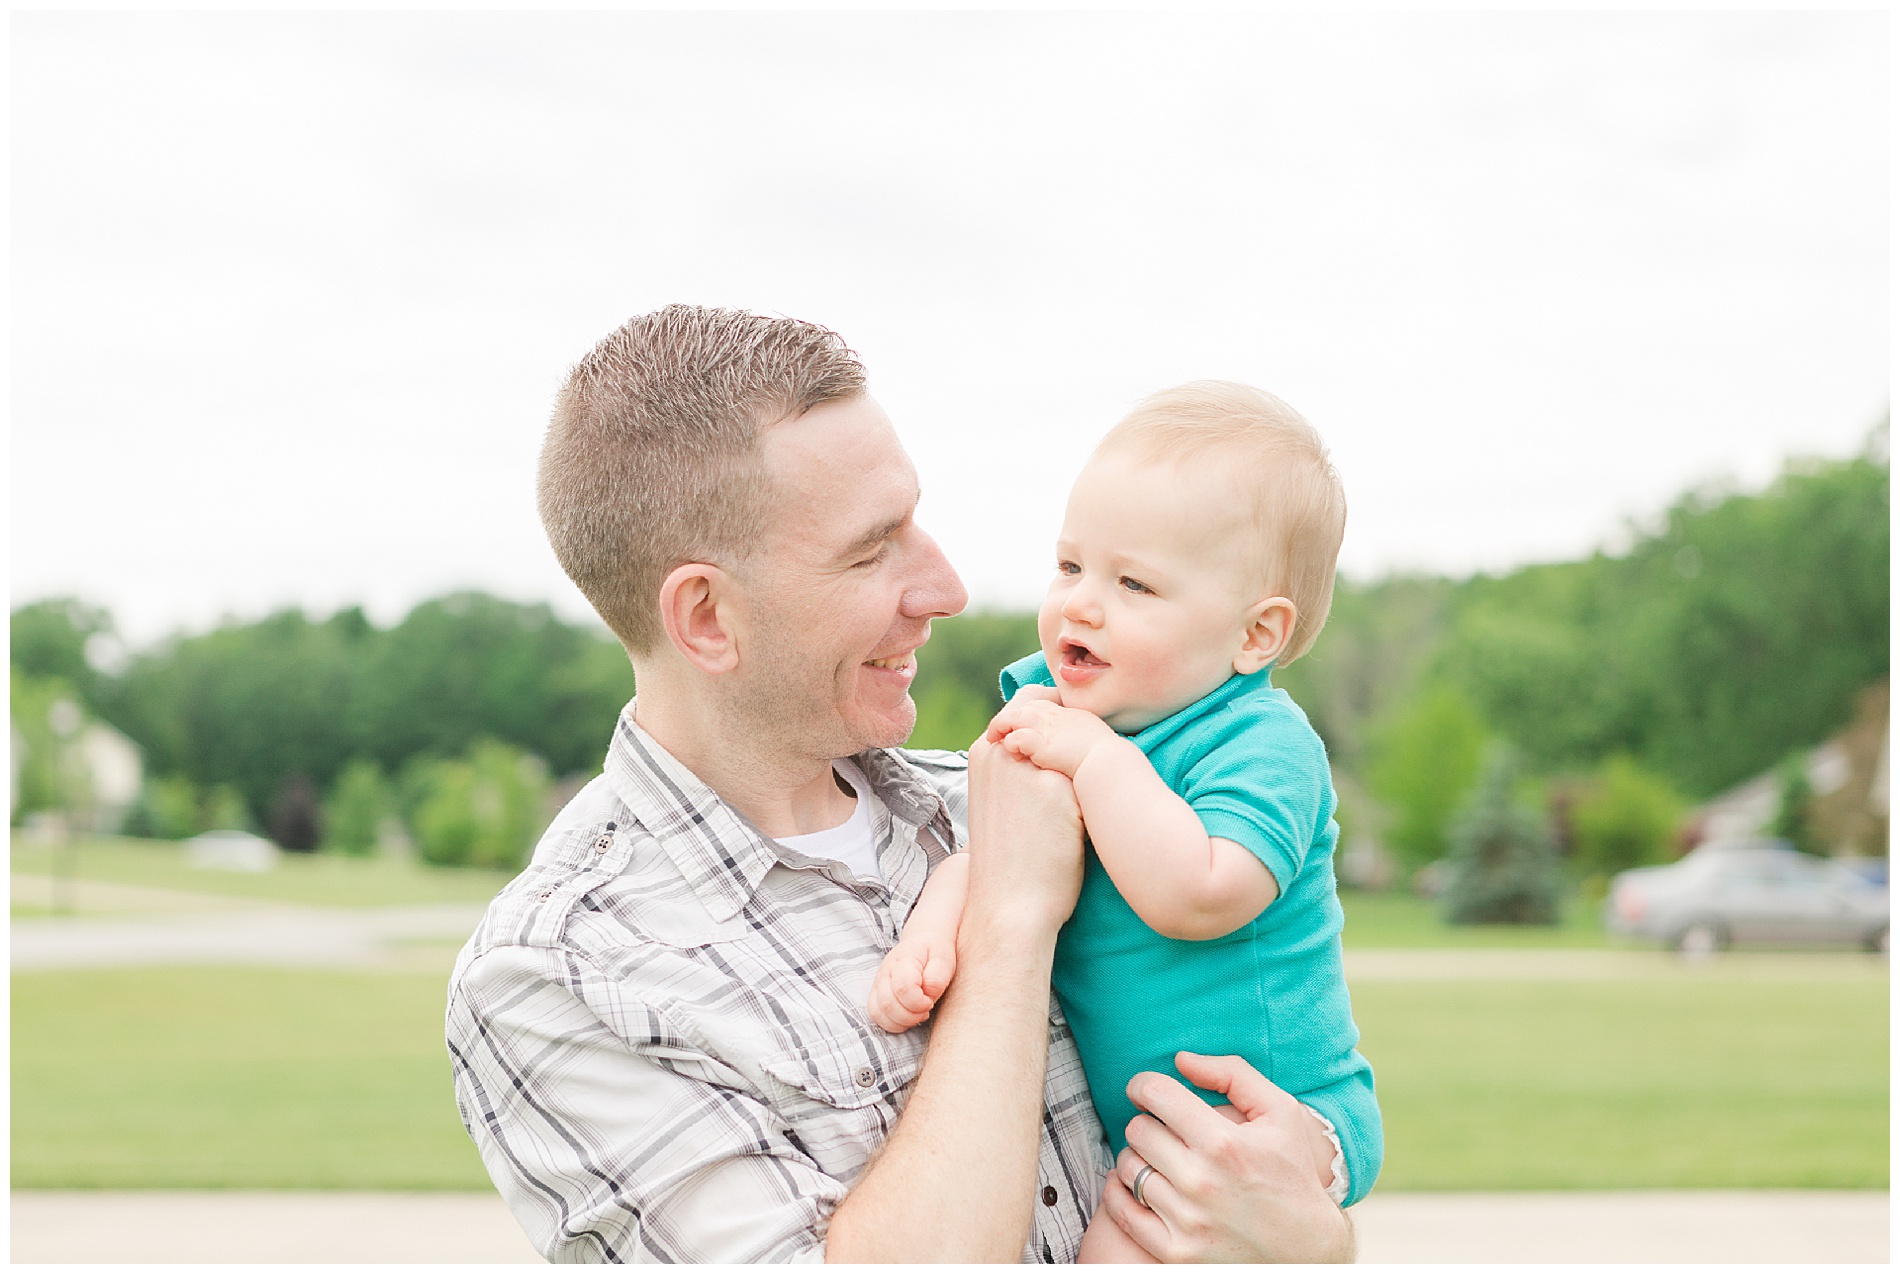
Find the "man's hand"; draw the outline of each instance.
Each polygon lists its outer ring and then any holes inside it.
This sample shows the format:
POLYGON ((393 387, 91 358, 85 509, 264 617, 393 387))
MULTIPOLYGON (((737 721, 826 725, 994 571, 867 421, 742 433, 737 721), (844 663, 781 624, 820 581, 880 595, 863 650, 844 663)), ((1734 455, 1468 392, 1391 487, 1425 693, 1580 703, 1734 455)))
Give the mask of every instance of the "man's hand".
POLYGON ((912 936, 908 927, 903 937, 884 957, 875 978, 868 1011, 873 1022, 887 1032, 900 1033, 926 1020, 954 974, 956 960, 954 927, 946 934, 912 936))
POLYGON ((1315 1121, 1298 1102, 1238 1057, 1209 1057, 1183 1052, 1176 1055, 1177 1069, 1197 1086, 1226 1094, 1241 1119, 1227 1118, 1176 1080, 1150 1071, 1138 1075, 1129 1083, 1128 1096, 1147 1112, 1129 1123, 1126 1148, 1105 1187, 1104 1202, 1112 1219, 1143 1248, 1164 1262, 1351 1262, 1355 1244, 1348 1218, 1327 1196, 1316 1173, 1310 1138, 1315 1121), (1137 1173, 1150 1164, 1156 1169, 1144 1181, 1144 1208, 1131 1193, 1137 1173))
POLYGON ((1082 877, 1082 819, 1069 778, 1056 771, 1043 769, 984 738, 974 741, 969 756, 970 886, 965 928, 959 942, 970 942, 969 924, 987 928, 1000 924, 1050 942, 1074 908, 1082 877))
POLYGON ((1091 712, 1061 706, 1052 687, 1026 686, 993 718, 984 739, 999 744, 1013 755, 1032 761, 1040 768, 1056 770, 1073 779, 1091 752, 1100 745, 1120 739, 1114 730, 1091 712))
POLYGON ((1082 877, 1081 822, 1069 780, 978 739, 970 751, 970 839, 968 857, 968 893, 957 935, 955 982, 938 1004, 922 1071, 890 1139, 832 1216, 825 1249, 828 1262, 1015 1261, 1021 1256, 1041 1197, 1037 1187, 1044 1081, 1049 1049, 1049 979, 1057 931, 1074 907, 1082 877))

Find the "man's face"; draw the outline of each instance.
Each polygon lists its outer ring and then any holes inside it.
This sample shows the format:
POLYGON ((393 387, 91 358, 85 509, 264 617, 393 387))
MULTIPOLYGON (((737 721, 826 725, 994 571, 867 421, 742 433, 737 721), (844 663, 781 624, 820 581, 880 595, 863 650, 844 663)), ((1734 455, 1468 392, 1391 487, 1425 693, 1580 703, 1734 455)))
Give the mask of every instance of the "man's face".
POLYGON ((766 536, 740 571, 748 601, 750 650, 741 650, 739 693, 748 719, 807 756, 839 757, 903 743, 915 725, 916 710, 909 693, 916 669, 915 652, 928 639, 931 618, 958 613, 968 594, 935 543, 912 519, 919 497, 918 478, 885 413, 867 396, 822 405, 766 431, 761 444, 770 480, 772 512, 766 536))

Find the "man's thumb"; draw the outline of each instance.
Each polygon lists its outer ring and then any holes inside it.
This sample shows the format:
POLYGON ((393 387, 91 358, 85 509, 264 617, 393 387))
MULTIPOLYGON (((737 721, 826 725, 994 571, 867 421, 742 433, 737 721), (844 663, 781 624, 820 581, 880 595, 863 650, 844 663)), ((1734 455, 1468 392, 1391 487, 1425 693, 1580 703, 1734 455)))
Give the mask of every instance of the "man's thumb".
POLYGON ((1253 1066, 1239 1056, 1207 1056, 1184 1051, 1176 1054, 1175 1060, 1178 1072, 1191 1083, 1203 1089, 1225 1094, 1237 1111, 1249 1120, 1261 1117, 1286 1104, 1295 1103, 1295 1099, 1258 1072, 1253 1066))

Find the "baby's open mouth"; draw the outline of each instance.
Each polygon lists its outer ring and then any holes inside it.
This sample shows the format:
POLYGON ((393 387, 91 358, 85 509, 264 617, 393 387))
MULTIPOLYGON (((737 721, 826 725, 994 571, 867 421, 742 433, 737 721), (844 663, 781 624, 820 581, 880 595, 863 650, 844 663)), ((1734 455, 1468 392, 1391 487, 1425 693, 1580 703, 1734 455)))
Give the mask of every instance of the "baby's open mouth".
POLYGON ((1107 663, 1094 654, 1087 646, 1072 642, 1064 642, 1060 649, 1061 661, 1065 666, 1076 667, 1108 667, 1107 663))

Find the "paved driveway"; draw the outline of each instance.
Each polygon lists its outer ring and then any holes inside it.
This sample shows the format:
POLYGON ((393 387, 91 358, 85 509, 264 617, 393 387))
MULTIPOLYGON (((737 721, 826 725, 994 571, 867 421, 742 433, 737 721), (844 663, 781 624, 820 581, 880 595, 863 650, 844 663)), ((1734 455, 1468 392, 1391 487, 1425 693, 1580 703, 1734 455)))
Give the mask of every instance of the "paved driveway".
POLYGON ((105 919, 15 919, 11 926, 11 962, 14 972, 44 969, 173 964, 322 965, 347 966, 378 962, 398 943, 459 943, 472 933, 485 909, 480 904, 442 904, 405 907, 343 908, 264 906, 216 913, 105 919))
POLYGON ((236 964, 274 966, 358 966, 381 963, 405 943, 461 944, 479 923, 485 905, 464 903, 385 907, 326 907, 267 903, 126 887, 96 886, 87 881, 88 905, 102 899, 118 914, 13 919, 10 928, 11 967, 14 971, 166 964, 236 964))

